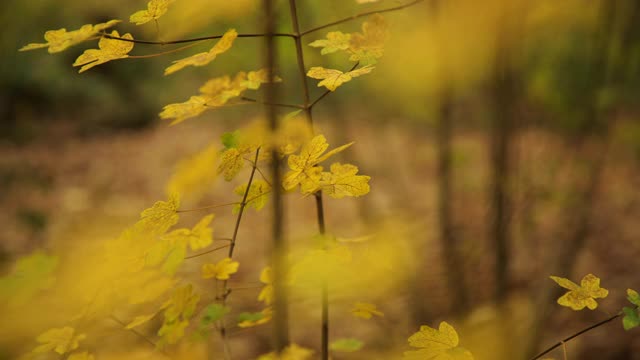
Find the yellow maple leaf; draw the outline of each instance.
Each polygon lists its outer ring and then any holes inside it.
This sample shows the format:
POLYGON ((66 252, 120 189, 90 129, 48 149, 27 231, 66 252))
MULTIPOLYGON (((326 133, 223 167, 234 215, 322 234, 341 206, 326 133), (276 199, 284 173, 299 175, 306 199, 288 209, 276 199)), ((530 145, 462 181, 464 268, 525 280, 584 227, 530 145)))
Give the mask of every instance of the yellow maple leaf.
POLYGON ((233 274, 237 272, 239 265, 238 261, 234 261, 230 258, 225 258, 215 264, 204 264, 202 267, 202 277, 206 279, 214 277, 219 280, 228 280, 231 274, 233 274))
POLYGON ((157 315, 157 311, 156 313, 149 314, 137 316, 130 322, 124 327, 127 329, 132 329, 143 324, 147 322, 157 315))
POLYGON ((267 306, 272 304, 274 296, 273 277, 273 273, 272 268, 268 266, 263 269, 260 275, 260 280, 265 286, 261 290, 258 296, 258 301, 263 301, 267 306))
POLYGON ((235 29, 229 29, 222 37, 208 52, 202 52, 180 60, 174 61, 172 65, 165 69, 164 75, 168 75, 178 71, 187 66, 203 66, 208 64, 216 58, 220 54, 225 52, 230 49, 238 34, 235 29))
POLYGON ((159 115, 161 119, 174 119, 169 125, 174 125, 180 123, 189 118, 197 116, 206 110, 207 110, 207 99, 202 96, 191 96, 190 99, 185 102, 166 105, 163 110, 159 115))
POLYGON ((161 307, 166 308, 164 313, 165 319, 165 323, 172 323, 176 321, 180 318, 187 320, 193 317, 198 303, 200 299, 200 295, 193 293, 193 287, 190 283, 174 290, 172 297, 161 307))
POLYGON ((358 169, 355 165, 335 163, 330 166, 330 172, 324 172, 321 174, 320 187, 325 193, 334 198, 338 199, 346 196, 357 197, 367 194, 370 190, 369 182, 370 178, 369 176, 361 175, 355 175, 358 173, 358 169))
POLYGON ((313 67, 307 72, 307 76, 316 79, 321 79, 317 86, 319 87, 324 86, 330 91, 334 91, 344 83, 348 82, 354 78, 371 72, 375 67, 368 65, 345 73, 335 69, 328 69, 321 67, 313 67))
POLYGON ((218 175, 215 166, 212 166, 217 160, 219 156, 218 144, 212 144, 203 150, 186 159, 179 162, 173 175, 169 181, 167 187, 167 194, 176 193, 184 197, 196 198, 205 192, 210 189, 211 185, 218 175))
MULTIPOLYGON (((73 64, 74 67, 81 66, 79 73, 81 73, 95 66, 114 60, 126 58, 128 57, 128 53, 133 49, 134 43, 105 37, 102 37, 99 42, 99 49, 91 49, 87 50, 77 58, 73 64)), ((133 38, 131 34, 127 33, 121 38, 132 40, 133 38)), ((121 37, 115 29, 110 35, 114 37, 121 37)))
POLYGON ((95 357, 91 354, 85 351, 86 352, 78 353, 74 353, 70 354, 67 360, 95 360, 95 357))
POLYGON ((164 234, 167 230, 178 222, 179 216, 177 212, 180 202, 179 196, 176 194, 170 194, 168 201, 158 201, 151 207, 141 212, 140 219, 137 224, 139 226, 155 234, 164 234))
POLYGON ((365 319, 371 319, 374 315, 377 316, 382 317, 385 315, 381 311, 377 310, 377 307, 373 304, 362 302, 356 302, 353 307, 351 311, 354 316, 359 317, 365 319))
POLYGON ((130 22, 140 25, 144 24, 152 20, 156 20, 166 13, 168 9, 169 4, 172 0, 152 0, 148 2, 146 10, 141 10, 136 12, 130 16, 130 22))
MULTIPOLYGON (((246 75, 246 80, 241 83, 248 89, 254 90, 258 90, 262 84, 268 83, 270 79, 268 77, 268 73, 267 69, 262 69, 255 71, 249 71, 246 75)), ((274 75, 274 82, 281 82, 282 79, 274 75)))
POLYGON ((72 46, 82 42, 96 35, 100 32, 122 21, 119 20, 110 20, 110 21, 93 25, 89 24, 83 25, 80 29, 67 32, 65 28, 58 29, 45 32, 44 37, 47 43, 32 43, 23 47, 18 51, 27 51, 47 47, 49 53, 55 53, 60 52, 72 46))
POLYGON ((232 148, 225 150, 222 154, 220 163, 217 170, 218 174, 222 174, 226 181, 231 181, 240 171, 244 166, 244 156, 251 152, 251 149, 247 147, 240 148, 232 148))
POLYGON ((162 327, 158 331, 158 335, 161 339, 159 345, 170 344, 174 344, 178 342, 184 335, 185 329, 189 325, 189 321, 185 320, 180 321, 168 322, 163 323, 162 327))
MULTIPOLYGON (((268 195, 271 190, 271 186, 267 182, 263 180, 254 180, 247 194, 247 200, 246 207, 252 207, 257 210, 261 210, 265 206, 268 199, 268 195)), ((247 187, 246 183, 235 188, 233 192, 243 197, 247 187)), ((241 206, 240 204, 236 204, 233 209, 233 213, 236 214, 239 212, 241 206)))
POLYGON ((384 50, 384 44, 388 36, 387 25, 384 19, 381 15, 377 14, 372 16, 369 20, 363 23, 362 28, 362 33, 353 33, 350 40, 349 52, 352 54, 349 60, 354 61, 361 61, 371 63, 375 63, 378 58, 382 57, 384 50))
POLYGON ((291 190, 300 184, 302 189, 303 193, 310 193, 316 190, 320 181, 322 168, 316 165, 334 155, 344 150, 353 144, 353 142, 343 145, 324 154, 328 147, 328 143, 323 135, 317 135, 301 148, 299 155, 290 155, 288 159, 288 165, 291 170, 285 174, 283 181, 283 185, 286 190, 291 190))
POLYGON ((36 340, 43 344, 36 347, 33 351, 33 353, 44 353, 52 350, 61 355, 71 351, 77 349, 80 341, 86 338, 86 334, 75 334, 75 329, 71 327, 66 326, 62 328, 53 328, 39 335, 36 340))
POLYGON ((330 32, 326 35, 326 39, 317 40, 309 44, 309 46, 316 47, 322 47, 321 54, 323 55, 333 53, 340 50, 347 50, 350 46, 351 34, 345 34, 336 30, 335 32, 330 32))
POLYGON ((596 309, 598 305, 594 298, 605 298, 608 294, 608 290, 600 287, 600 279, 592 274, 587 274, 581 281, 580 286, 565 278, 554 276, 550 276, 550 278, 564 288, 570 290, 557 300, 558 304, 568 307, 574 310, 582 310, 585 306, 591 310, 596 309))
POLYGON ((313 354, 313 350, 302 347, 295 344, 292 344, 284 348, 280 354, 273 352, 260 356, 257 360, 307 360, 311 358, 313 354))
POLYGON ((473 360, 472 354, 467 350, 458 346, 459 342, 458 334, 452 326, 445 322, 441 322, 437 330, 428 326, 421 326, 420 331, 412 335, 408 340, 410 346, 420 348, 420 350, 404 352, 403 359, 412 360, 437 359, 448 360, 473 360))

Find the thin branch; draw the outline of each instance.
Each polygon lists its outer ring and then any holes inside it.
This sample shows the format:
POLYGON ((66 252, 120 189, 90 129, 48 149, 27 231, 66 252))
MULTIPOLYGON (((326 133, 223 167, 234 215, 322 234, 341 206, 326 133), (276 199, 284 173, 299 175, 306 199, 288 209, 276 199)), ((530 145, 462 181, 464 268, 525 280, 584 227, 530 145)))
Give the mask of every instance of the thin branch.
POLYGON ((205 210, 223 207, 242 204, 239 202, 231 202, 233 203, 228 203, 212 205, 196 208, 191 209, 177 210, 176 213, 192 212, 197 211, 205 210))
MULTIPOLYGON (((321 100, 332 92, 331 90, 326 90, 325 92, 309 105, 310 110, 311 109, 321 100)), ((355 70, 359 64, 359 62, 357 62, 348 72, 355 70)))
POLYGON ((115 316, 116 315, 112 315, 108 317, 115 322, 122 326, 122 328, 129 331, 133 333, 151 345, 157 350, 159 351, 166 356, 168 356, 168 354, 163 350, 158 348, 156 343, 145 335, 136 330, 132 328, 130 329, 126 329, 127 324, 122 321, 115 316))
POLYGON ((194 258, 198 257, 226 248, 230 246, 230 244, 226 244, 209 250, 204 252, 193 255, 188 256, 184 258, 185 260, 194 258))
MULTIPOLYGON (((229 246, 228 258, 232 259, 236 243, 238 233, 244 211, 248 202, 247 200, 250 188, 257 168, 257 164, 260 152, 260 147, 258 147, 255 154, 254 164, 252 168, 247 186, 245 190, 236 221, 232 237, 229 246)), ((224 349, 225 359, 230 360, 231 358, 231 353, 228 340, 227 339, 227 331, 225 322, 222 319, 219 331, 222 339, 224 349)), ((232 290, 228 288, 228 282, 226 279, 223 283, 223 289, 221 299, 222 305, 226 306, 227 299, 232 290)))
POLYGON ((370 11, 357 14, 323 25, 309 29, 303 32, 299 33, 299 36, 304 36, 311 33, 333 26, 340 24, 363 17, 371 15, 395 11, 410 7, 426 0, 415 0, 408 3, 385 9, 370 11))
MULTIPOLYGON (((106 38, 111 39, 141 44, 156 45, 166 45, 187 43, 218 39, 222 38, 225 35, 217 35, 200 37, 168 41, 152 41, 133 39, 128 39, 120 37, 113 36, 106 33, 102 33, 102 36, 106 38)), ((261 34, 257 33, 251 34, 238 34, 237 37, 240 38, 248 38, 263 37, 267 35, 261 34)), ((286 37, 290 37, 295 38, 295 34, 283 33, 277 33, 273 36, 286 37)))
POLYGON ((139 59, 157 57, 177 52, 193 47, 199 44, 198 42, 190 44, 170 50, 158 53, 143 55, 131 55, 126 58, 129 59, 139 59))
POLYGON ((295 104, 277 103, 270 103, 255 99, 247 97, 242 96, 240 99, 245 101, 267 105, 271 105, 275 106, 291 108, 302 109, 306 108, 302 105, 295 104))
POLYGON ((552 346, 543 351, 530 360, 535 360, 539 359, 543 356, 567 342, 591 330, 601 326, 610 322, 622 316, 622 312, 619 313, 599 322, 592 325, 579 331, 572 335, 558 342, 552 346))

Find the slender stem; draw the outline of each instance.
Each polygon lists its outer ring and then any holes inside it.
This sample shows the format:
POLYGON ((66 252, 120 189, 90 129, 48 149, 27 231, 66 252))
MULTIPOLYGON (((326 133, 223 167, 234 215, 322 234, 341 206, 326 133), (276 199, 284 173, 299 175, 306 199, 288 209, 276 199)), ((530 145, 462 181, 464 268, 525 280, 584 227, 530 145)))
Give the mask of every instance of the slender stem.
POLYGON ((282 107, 293 108, 300 109, 304 109, 304 106, 296 104, 275 103, 272 103, 266 102, 251 98, 242 96, 240 99, 245 101, 258 103, 266 105, 270 105, 282 107))
MULTIPOLYGON (((256 171, 260 150, 259 146, 256 150, 254 161, 247 186, 243 195, 231 240, 229 245, 228 258, 232 258, 234 251, 239 230, 244 211, 248 202, 247 200, 249 191, 256 171)), ((222 339, 225 359, 230 360, 231 358, 231 353, 227 336, 226 326, 223 319, 219 330, 222 339)), ((231 292, 231 291, 228 287, 228 281, 225 280, 222 287, 223 289, 221 297, 222 305, 226 306, 227 299, 231 292)))
POLYGON ((125 329, 131 332, 160 351, 160 352, 165 355, 169 355, 167 353, 162 350, 158 348, 156 343, 145 335, 134 329, 126 329, 127 324, 122 321, 115 316, 116 315, 110 315, 109 318, 120 325, 125 329))
POLYGON ((352 20, 371 15, 400 10, 415 5, 426 0, 415 0, 408 3, 385 9, 371 11, 360 13, 323 25, 312 28, 300 33, 299 32, 299 36, 304 36, 311 33, 333 26, 347 22, 352 20))
POLYGON ((571 340, 591 330, 601 326, 610 322, 622 316, 622 312, 612 316, 599 322, 592 325, 583 329, 564 339, 558 342, 540 353, 530 360, 536 360, 547 354, 558 347, 571 340))
POLYGON ((220 246, 201 253, 185 257, 185 260, 194 258, 198 257, 226 248, 230 246, 230 244, 227 244, 220 246))
MULTIPOLYGON (((102 36, 106 38, 111 39, 141 44, 156 45, 166 45, 186 43, 203 41, 204 40, 209 40, 220 39, 225 35, 217 35, 200 37, 168 41, 153 41, 133 39, 128 39, 120 37, 113 36, 106 33, 102 33, 102 36)), ((240 38, 248 38, 263 37, 267 35, 263 34, 257 33, 250 34, 238 34, 237 37, 240 38)), ((295 34, 281 33, 276 33, 272 36, 285 37, 295 37, 295 34)))
MULTIPOLYGON (((290 10, 292 21, 293 30, 295 35, 296 55, 300 79, 303 91, 303 96, 305 111, 309 124, 313 129, 312 106, 310 100, 310 96, 306 73, 302 44, 301 39, 302 35, 300 30, 296 5, 296 0, 289 0, 290 10)), ((329 313, 328 290, 328 283, 325 281, 322 288, 321 303, 322 301, 321 330, 321 360, 329 360, 329 313)), ((318 191, 315 195, 317 215, 317 220, 320 234, 324 235, 326 231, 322 198, 322 192, 318 191)))
POLYGON ((310 95, 307 81, 306 70, 301 39, 302 34, 300 33, 300 29, 297 12, 296 4, 296 0, 289 0, 290 10, 292 21, 296 51, 296 56, 299 74, 303 92, 304 108, 309 122, 312 126, 313 124, 310 105, 310 95))
POLYGON ((126 58, 127 59, 139 59, 157 57, 177 52, 196 46, 199 43, 194 43, 183 46, 170 50, 158 53, 149 54, 143 55, 131 55, 126 58))

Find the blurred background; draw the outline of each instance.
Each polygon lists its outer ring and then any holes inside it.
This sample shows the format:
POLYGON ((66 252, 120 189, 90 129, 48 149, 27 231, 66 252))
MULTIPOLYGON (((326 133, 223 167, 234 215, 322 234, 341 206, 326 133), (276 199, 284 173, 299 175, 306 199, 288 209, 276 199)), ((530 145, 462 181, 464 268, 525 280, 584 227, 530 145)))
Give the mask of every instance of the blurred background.
MULTIPOLYGON (((352 323, 335 314, 336 333, 355 331, 368 345, 359 353, 340 355, 335 359, 392 359, 408 349, 405 339, 425 323, 434 327, 443 319, 455 325, 462 342, 479 359, 521 359, 617 311, 624 305, 626 288, 640 289, 640 107, 640 4, 634 0, 484 0, 427 0, 408 9, 383 14, 391 29, 384 55, 373 72, 340 87, 314 108, 315 124, 332 146, 357 141, 341 158, 359 166, 360 172, 371 176, 371 194, 356 200, 328 200, 326 206, 328 230, 339 237, 354 238, 375 234, 379 242, 370 246, 386 253, 389 267, 362 278, 380 288, 368 296, 386 315, 378 323, 352 323), (548 278, 550 274, 578 281, 589 272, 599 276, 610 294, 595 311, 574 312, 555 303, 562 290, 548 278)), ((102 65, 80 75, 71 65, 77 56, 95 44, 80 45, 58 54, 16 51, 26 43, 40 42, 46 30, 121 19, 146 6, 146 1, 2 1, 0 17, 4 25, 0 46, 0 263, 6 275, 15 259, 40 249, 60 255, 75 242, 88 242, 116 235, 144 209, 163 197, 165 185, 178 161, 217 141, 223 132, 237 130, 263 111, 259 105, 226 106, 171 128, 156 116, 165 104, 186 101, 210 77, 261 68, 261 39, 238 38, 232 49, 208 66, 163 76, 162 72, 172 61, 209 48, 210 42, 180 53, 146 59, 125 59, 102 65)), ((240 33, 260 32, 260 1, 177 0, 156 27, 121 23, 116 28, 139 39, 164 40, 220 34, 233 27, 240 33)), ((640 335, 624 331, 618 320, 568 343, 570 359, 640 359, 640 335)), ((255 283, 266 258, 255 259, 255 254, 267 253, 268 215, 249 213, 241 230, 237 256, 244 267, 238 279, 255 283)), ((383 0, 369 4, 334 0, 299 3, 302 30, 361 12, 399 5, 401 1, 383 0)), ((39 317, 46 309, 35 311, 27 322, 22 312, 5 308, 0 358, 11 358, 50 322, 39 317)), ((301 104, 302 98, 292 39, 279 37, 282 102, 301 104)), ((290 240, 307 236, 315 229, 314 203, 291 195, 287 203, 290 240)), ((317 347, 319 334, 308 325, 319 315, 298 303, 300 313, 292 317, 294 338, 308 347, 317 347)), ((268 343, 269 328, 260 328, 232 339, 240 359, 251 358, 268 343)), ((306 65, 347 70, 353 65, 340 54, 321 56, 318 49, 305 47, 306 65)), ((204 198, 189 206, 236 201, 230 194, 234 186, 219 179, 204 198)), ((363 18, 307 35, 305 44, 325 37, 327 31, 359 32, 363 18)), ((226 235, 232 230, 232 213, 216 215, 216 233, 226 235)), ((281 32, 292 31, 287 2, 279 1, 281 32)), ((132 54, 141 55, 164 51, 164 47, 135 45, 132 54)), ((315 80, 309 79, 313 100, 322 94, 315 80)), ((256 293, 235 295, 249 303, 256 293)), ((60 263, 78 261, 62 254, 60 263)), ((561 351, 548 355, 561 360, 561 351)))

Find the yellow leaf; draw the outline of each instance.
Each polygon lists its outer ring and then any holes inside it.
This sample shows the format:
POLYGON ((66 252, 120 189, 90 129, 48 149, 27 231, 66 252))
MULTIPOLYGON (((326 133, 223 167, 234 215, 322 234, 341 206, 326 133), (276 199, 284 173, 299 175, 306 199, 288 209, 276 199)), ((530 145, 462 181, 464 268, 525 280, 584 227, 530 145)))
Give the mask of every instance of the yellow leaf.
POLYGON ((95 357, 91 354, 85 351, 86 352, 78 353, 74 353, 70 354, 67 360, 95 360, 95 357))
MULTIPOLYGON (((267 69, 262 69, 255 71, 250 71, 246 76, 246 80, 241 84, 248 89, 254 90, 258 90, 262 84, 269 82, 267 69)), ((274 82, 281 82, 282 79, 274 75, 274 82)))
POLYGON ((80 341, 86 338, 86 335, 82 334, 75 334, 75 329, 67 326, 62 328, 53 328, 41 334, 37 338, 37 342, 44 343, 33 350, 34 353, 44 353, 52 350, 61 355, 71 351, 77 349, 80 341))
POLYGON ((189 118, 197 116, 206 110, 207 110, 207 98, 200 96, 191 96, 190 99, 185 102, 166 105, 163 110, 159 115, 161 119, 174 119, 169 125, 174 125, 180 123, 189 118))
POLYGON ((365 319, 371 319, 375 315, 383 318, 384 314, 378 310, 376 306, 373 304, 361 302, 356 302, 353 307, 351 311, 354 316, 359 317, 365 319))
POLYGON ((170 0, 150 0, 147 5, 147 9, 138 11, 130 16, 130 22, 140 25, 144 24, 152 20, 156 20, 167 12, 170 0))
POLYGON ((258 296, 258 301, 263 301, 267 306, 272 304, 274 295, 273 280, 273 275, 271 267, 265 267, 262 271, 260 275, 260 280, 265 286, 261 290, 258 296))
MULTIPOLYGON (((262 180, 254 180, 247 194, 247 200, 246 207, 253 207, 257 210, 261 210, 265 205, 267 201, 269 192, 271 191, 271 187, 266 181, 262 180)), ((246 183, 235 188, 234 191, 237 195, 244 196, 247 187, 246 183)), ((239 212, 241 206, 242 205, 238 204, 234 206, 233 213, 235 214, 239 212)))
POLYGON ((375 63, 378 58, 382 57, 384 50, 384 44, 388 36, 387 25, 384 19, 381 15, 377 14, 372 16, 369 20, 363 23, 362 28, 362 33, 354 33, 351 37, 349 50, 352 54, 349 60, 354 61, 360 61, 372 63, 375 63))
POLYGON ((317 135, 308 142, 301 150, 299 155, 290 155, 288 159, 288 164, 291 170, 283 177, 283 185, 286 190, 292 189, 301 184, 303 193, 310 193, 317 190, 321 177, 322 168, 315 165, 321 162, 351 146, 353 143, 346 144, 334 149, 323 155, 328 147, 328 143, 323 135, 317 135))
POLYGON ((194 315, 197 305, 200 299, 199 295, 193 293, 193 286, 190 284, 177 288, 172 295, 172 297, 162 306, 167 308, 164 313, 165 319, 165 323, 171 323, 175 322, 179 319, 188 320, 194 315))
POLYGON ((224 179, 227 181, 231 181, 240 171, 244 166, 244 160, 243 156, 249 152, 248 149, 231 148, 224 151, 221 157, 221 161, 219 165, 217 170, 218 174, 223 174, 224 179))
POLYGON ((152 314, 137 316, 128 324, 124 327, 127 329, 132 329, 147 322, 157 315, 157 313, 152 313, 152 314))
POLYGON ((228 280, 231 274, 233 274, 237 272, 239 266, 238 262, 234 261, 230 258, 226 258, 215 264, 204 264, 202 267, 202 277, 206 279, 214 277, 219 280, 228 280))
POLYGON ((177 212, 180 202, 179 196, 176 194, 171 194, 168 201, 157 201, 152 207, 145 210, 140 214, 140 219, 138 223, 141 226, 155 234, 164 234, 169 228, 177 223, 179 218, 177 212))
POLYGON ((316 79, 321 79, 322 81, 318 83, 317 87, 325 86, 328 90, 333 91, 342 84, 348 82, 354 78, 371 72, 375 67, 368 65, 345 73, 339 70, 333 69, 326 69, 322 67, 313 67, 307 72, 307 76, 316 79))
POLYGON ((420 350, 405 352, 403 358, 409 360, 439 359, 456 360, 473 360, 471 353, 465 349, 458 346, 459 340, 458 335, 453 327, 445 322, 441 322, 438 330, 427 326, 421 326, 420 331, 412 335, 408 340, 410 346, 420 348, 420 350))
POLYGON ((189 321, 185 320, 180 321, 170 322, 169 323, 165 322, 159 330, 157 335, 161 337, 161 344, 174 344, 178 342, 184 335, 185 329, 189 325, 189 321))
POLYGON ((309 44, 309 46, 316 47, 322 47, 321 54, 323 55, 333 53, 340 50, 347 50, 350 46, 351 34, 345 34, 341 32, 337 31, 335 32, 329 32, 326 39, 317 40, 309 44))
POLYGON ((313 350, 301 347, 295 344, 291 344, 284 349, 279 356, 274 352, 259 356, 258 360, 306 360, 310 359, 313 354, 313 350))
POLYGON ((321 178, 320 185, 323 192, 336 199, 342 198, 346 196, 357 197, 367 194, 370 190, 369 182, 370 176, 356 175, 358 171, 358 167, 348 164, 333 163, 330 168, 331 172, 323 172, 321 178))
POLYGON ((600 287, 600 279, 592 274, 587 274, 581 281, 580 286, 565 278, 550 276, 550 278, 564 288, 570 290, 557 300, 558 304, 568 307, 574 310, 582 310, 585 306, 591 310, 596 309, 598 305, 594 298, 605 298, 608 294, 608 290, 600 287))
POLYGON ((217 107, 225 105, 230 99, 240 96, 247 88, 245 84, 247 80, 247 74, 244 72, 238 72, 233 79, 233 80, 227 75, 221 77, 213 78, 206 82, 199 90, 203 96, 207 101, 207 105, 213 107, 217 107))
POLYGON ((202 66, 206 65, 215 59, 218 55, 227 51, 232 45, 238 34, 235 29, 229 29, 222 37, 208 52, 199 53, 180 60, 174 61, 172 65, 165 69, 164 75, 168 75, 178 71, 187 66, 202 66))
MULTIPOLYGON (((128 57, 128 53, 133 49, 134 43, 115 39, 111 39, 106 37, 102 37, 99 42, 99 49, 91 49, 87 50, 74 61, 73 67, 82 66, 79 71, 79 74, 95 66, 114 60, 126 58, 128 57)), ((131 34, 127 33, 121 38, 132 40, 133 38, 131 34)), ((121 37, 115 29, 110 35, 114 37, 121 37)))
POLYGON ((48 47, 48 53, 54 53, 61 52, 69 47, 82 42, 96 35, 100 32, 120 22, 120 20, 110 20, 109 22, 92 25, 88 24, 81 27, 80 29, 68 32, 63 28, 56 30, 50 30, 45 33, 44 37, 47 43, 35 43, 29 44, 18 50, 21 51, 26 51, 35 49, 48 47))
POLYGON ((218 145, 212 144, 202 151, 186 159, 179 162, 173 175, 169 181, 167 187, 167 194, 176 193, 184 197, 196 198, 211 188, 213 182, 217 176, 217 171, 214 165, 219 157, 218 145))

